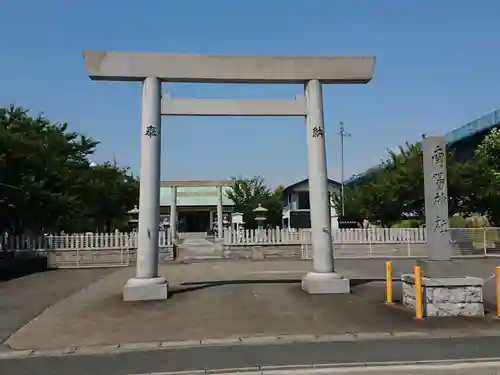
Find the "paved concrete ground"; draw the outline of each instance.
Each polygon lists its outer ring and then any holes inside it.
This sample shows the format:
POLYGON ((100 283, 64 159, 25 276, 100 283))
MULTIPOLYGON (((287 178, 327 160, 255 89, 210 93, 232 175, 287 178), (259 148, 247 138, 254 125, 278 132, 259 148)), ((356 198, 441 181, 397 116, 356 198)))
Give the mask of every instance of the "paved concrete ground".
MULTIPOLYGON (((279 345, 265 345, 193 348, 149 351, 133 351, 118 353, 111 355, 98 355, 47 357, 37 357, 18 359, 0 360, 0 373, 12 375, 59 375, 63 374, 82 375, 118 375, 152 373, 168 371, 186 371, 185 375, 193 371, 208 369, 213 370, 262 366, 288 366, 328 364, 357 364, 364 363, 434 361, 490 358, 499 357, 500 337, 495 337, 476 338, 372 340, 348 342, 299 343, 279 345)), ((439 370, 426 373, 440 374, 439 370)))
POLYGON ((215 244, 213 240, 205 237, 189 237, 184 239, 178 248, 179 259, 185 259, 183 260, 194 259, 213 259, 222 258, 222 247, 215 244))
POLYGON ((31 275, 8 281, 0 282, 0 343, 7 339, 9 335, 20 328, 53 304, 78 291, 88 285, 113 272, 113 270, 107 269, 87 269, 83 270, 70 270, 48 271, 31 275))
MULTIPOLYGON (((136 342, 203 339, 209 338, 298 334, 324 335, 330 333, 363 332, 427 331, 442 328, 471 329, 500 329, 500 322, 494 319, 436 318, 420 322, 414 320, 411 313, 400 308, 388 307, 383 304, 384 286, 381 282, 363 284, 366 280, 383 278, 384 272, 383 260, 337 261, 339 271, 352 279, 352 295, 309 295, 301 291, 298 280, 311 267, 311 263, 302 261, 228 262, 210 262, 161 266, 161 272, 171 283, 172 297, 167 301, 143 303, 123 303, 121 294, 124 282, 135 272, 133 268, 123 269, 114 273, 56 304, 11 336, 7 342, 13 349, 43 349, 136 342)), ((471 276, 490 277, 498 261, 485 259, 463 261, 464 272, 471 276)), ((411 271, 413 261, 396 261, 393 266, 395 274, 411 271)))

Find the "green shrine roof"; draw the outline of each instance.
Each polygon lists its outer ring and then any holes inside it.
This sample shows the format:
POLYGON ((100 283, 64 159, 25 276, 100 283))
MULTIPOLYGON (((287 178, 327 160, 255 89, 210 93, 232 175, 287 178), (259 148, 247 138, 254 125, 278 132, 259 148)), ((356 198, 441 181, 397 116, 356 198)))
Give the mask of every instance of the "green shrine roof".
MULTIPOLYGON (((197 187, 193 186, 187 187, 178 186, 177 189, 177 206, 216 206, 218 202, 218 186, 205 186, 197 187)), ((160 206, 170 206, 172 202, 172 188, 162 186, 160 190, 160 206)), ((223 206, 234 206, 234 202, 227 197, 227 192, 231 190, 231 187, 227 186, 222 186, 223 194, 223 206)))

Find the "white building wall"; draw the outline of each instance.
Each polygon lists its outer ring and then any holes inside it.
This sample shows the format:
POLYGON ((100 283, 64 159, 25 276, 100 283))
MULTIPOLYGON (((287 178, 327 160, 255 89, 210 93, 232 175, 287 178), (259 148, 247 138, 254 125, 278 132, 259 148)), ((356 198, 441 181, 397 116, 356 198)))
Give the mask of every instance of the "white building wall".
POLYGON ((338 217, 338 215, 334 207, 331 207, 331 226, 332 230, 337 229, 339 228, 338 217))
MULTIPOLYGON (((298 193, 301 192, 308 191, 309 189, 308 183, 304 183, 295 187, 288 197, 288 204, 291 210, 298 210, 299 205, 298 202, 298 193)), ((337 229, 339 225, 338 224, 338 215, 334 207, 331 207, 331 225, 332 229, 337 229)), ((328 189, 331 195, 336 195, 340 194, 340 188, 334 185, 330 185, 328 189)))
POLYGON ((289 201, 290 201, 289 205, 291 210, 297 210, 299 206, 298 205, 298 193, 296 192, 292 192, 289 196, 289 201))

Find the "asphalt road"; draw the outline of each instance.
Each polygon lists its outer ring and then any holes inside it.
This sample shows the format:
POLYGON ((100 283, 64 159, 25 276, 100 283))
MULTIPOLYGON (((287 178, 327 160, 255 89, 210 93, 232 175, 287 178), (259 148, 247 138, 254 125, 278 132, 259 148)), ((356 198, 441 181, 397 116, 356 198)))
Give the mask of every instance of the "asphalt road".
POLYGON ((493 358, 500 356, 500 337, 481 337, 475 338, 372 340, 354 342, 304 343, 268 345, 192 348, 149 351, 134 351, 110 354, 80 356, 72 355, 57 357, 37 357, 21 359, 8 359, 0 360, 0 374, 19 375, 58 375, 62 374, 83 375, 123 375, 155 372, 239 368, 258 366, 304 365, 342 363, 409 361, 460 359, 493 358))
MULTIPOLYGON (((500 362, 496 361, 494 362, 484 362, 442 363, 438 362, 430 364, 424 363, 403 365, 375 366, 338 367, 324 368, 298 368, 291 371, 286 367, 286 375, 376 375, 386 375, 390 374, 399 375, 486 375, 496 375, 500 374, 500 362)), ((284 371, 279 368, 261 368, 262 375, 282 375, 284 371)))

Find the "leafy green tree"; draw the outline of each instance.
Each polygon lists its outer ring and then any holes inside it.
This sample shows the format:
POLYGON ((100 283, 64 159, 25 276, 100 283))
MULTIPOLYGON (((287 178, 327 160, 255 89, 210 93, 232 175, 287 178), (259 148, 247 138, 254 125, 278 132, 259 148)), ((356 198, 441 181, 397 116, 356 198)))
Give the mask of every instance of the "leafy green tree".
POLYGON ((491 224, 496 226, 500 225, 500 130, 495 128, 486 136, 478 147, 476 153, 474 160, 470 163, 469 167, 472 172, 470 172, 474 179, 474 183, 471 187, 470 192, 474 192, 472 204, 477 212, 486 214, 491 224))
POLYGON ((280 185, 273 190, 272 190, 265 200, 262 206, 268 209, 267 215, 267 224, 272 227, 282 226, 282 217, 283 207, 285 206, 284 189, 284 185, 280 185))
POLYGON ((137 200, 137 181, 125 170, 114 165, 106 164, 93 168, 88 159, 95 151, 99 143, 93 139, 77 133, 69 132, 67 124, 53 124, 43 116, 31 117, 27 111, 21 107, 0 108, 0 232, 6 231, 16 233, 29 231, 36 232, 72 232, 88 230, 110 230, 113 224, 121 222, 126 216, 126 208, 130 209, 137 200))
MULTIPOLYGON (((344 217, 350 220, 357 220, 361 225, 364 219, 370 216, 370 214, 367 209, 369 207, 369 203, 367 201, 367 196, 363 195, 363 188, 354 187, 352 188, 344 188, 344 217)), ((331 202, 332 206, 339 215, 341 215, 342 209, 341 194, 334 194, 331 198, 331 202)))
MULTIPOLYGON (((421 142, 412 144, 407 143, 396 150, 389 151, 387 156, 380 166, 370 169, 360 184, 345 190, 345 201, 346 213, 354 217, 357 215, 365 217, 384 226, 391 226, 398 222, 412 218, 418 221, 423 221, 425 212, 423 158, 421 142)), ((453 153, 448 154, 448 177, 449 205, 450 215, 470 209, 473 199, 471 192, 476 172, 466 163, 460 163, 455 160, 453 153)), ((340 207, 338 202, 334 202, 336 208, 340 207)))
POLYGON ((386 167, 376 173, 366 185, 363 192, 366 208, 369 214, 369 220, 377 222, 384 226, 390 226, 401 218, 402 203, 398 198, 399 191, 395 188, 397 176, 395 171, 388 170, 386 167))
POLYGON ((423 216, 424 208, 424 186, 423 159, 421 143, 417 143, 411 144, 407 142, 404 146, 399 146, 397 152, 391 151, 385 164, 387 168, 394 176, 391 182, 391 188, 393 191, 394 207, 396 210, 391 218, 394 220, 399 220, 408 216, 415 217, 419 217, 423 216))
POLYGON ((477 185, 476 176, 477 172, 474 166, 474 160, 463 162, 457 162, 452 152, 450 153, 447 162, 447 176, 449 203, 449 215, 459 214, 461 216, 469 216, 474 213, 477 200, 477 189, 474 187, 477 185))
POLYGON ((422 186, 423 190, 423 178, 421 150, 420 145, 407 144, 394 151, 389 151, 387 156, 378 167, 371 168, 365 175, 361 184, 345 190, 345 202, 346 212, 353 217, 358 217, 366 218, 373 222, 377 222, 384 226, 390 226, 403 218, 410 216, 415 216, 423 211, 423 194, 415 194, 415 190, 422 186))
POLYGON ((266 216, 267 220, 267 224, 274 227, 281 225, 282 211, 284 205, 283 190, 283 186, 280 186, 273 190, 266 186, 263 178, 258 176, 251 178, 235 178, 232 188, 227 194, 228 198, 234 202, 235 206, 235 211, 243 213, 246 228, 256 228, 255 215, 253 211, 260 204, 268 210, 266 216))
POLYGON ((128 217, 126 213, 137 201, 139 189, 138 181, 128 174, 128 170, 111 163, 104 163, 91 168, 88 172, 87 184, 92 186, 85 195, 85 200, 81 201, 85 203, 86 207, 82 207, 82 212, 86 220, 87 225, 94 225, 97 230, 110 231, 114 229, 126 226, 128 217))

